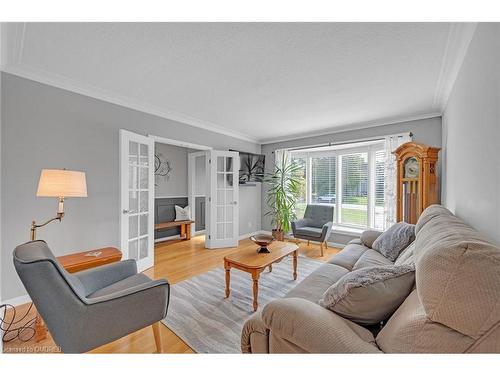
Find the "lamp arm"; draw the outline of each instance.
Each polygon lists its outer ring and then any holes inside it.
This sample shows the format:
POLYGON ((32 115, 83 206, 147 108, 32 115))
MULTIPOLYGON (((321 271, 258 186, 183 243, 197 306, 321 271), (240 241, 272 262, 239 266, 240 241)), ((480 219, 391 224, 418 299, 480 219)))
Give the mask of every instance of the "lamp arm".
POLYGON ((34 241, 36 238, 36 229, 44 226, 56 220, 61 221, 64 215, 64 212, 59 212, 56 217, 50 219, 41 224, 36 224, 35 220, 34 222, 33 220, 32 223, 30 233, 30 237, 31 241, 34 241))

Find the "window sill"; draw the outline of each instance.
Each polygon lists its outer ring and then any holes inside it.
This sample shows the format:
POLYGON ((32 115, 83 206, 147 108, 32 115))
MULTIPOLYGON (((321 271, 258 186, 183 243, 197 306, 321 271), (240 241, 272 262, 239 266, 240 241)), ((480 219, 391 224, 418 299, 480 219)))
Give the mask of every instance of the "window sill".
POLYGON ((362 232, 368 229, 354 228, 342 226, 335 226, 335 224, 332 228, 332 232, 336 234, 340 234, 349 235, 359 236, 362 232))

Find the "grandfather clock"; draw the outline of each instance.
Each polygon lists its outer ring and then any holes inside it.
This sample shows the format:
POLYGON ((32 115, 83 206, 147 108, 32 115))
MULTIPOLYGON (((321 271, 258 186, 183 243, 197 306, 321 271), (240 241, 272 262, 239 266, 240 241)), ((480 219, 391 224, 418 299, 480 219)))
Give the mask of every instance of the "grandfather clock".
POLYGON ((438 192, 439 187, 438 183, 437 168, 438 155, 440 148, 431 147, 423 144, 412 142, 408 142, 397 148, 393 153, 396 157, 397 163, 397 221, 404 221, 408 223, 415 224, 423 210, 430 205, 439 203, 438 192))

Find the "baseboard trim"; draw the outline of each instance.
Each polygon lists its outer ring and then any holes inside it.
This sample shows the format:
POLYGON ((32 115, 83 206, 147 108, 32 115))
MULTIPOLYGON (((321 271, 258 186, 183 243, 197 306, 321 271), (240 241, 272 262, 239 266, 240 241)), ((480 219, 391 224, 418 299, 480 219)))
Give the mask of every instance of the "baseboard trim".
POLYGON ((170 240, 179 239, 181 239, 181 236, 179 235, 176 235, 172 236, 162 237, 154 240, 155 243, 162 242, 170 240))
POLYGON ((27 294, 21 296, 12 298, 1 302, 1 304, 6 304, 11 305, 15 307, 21 305, 32 302, 32 301, 29 295, 27 294))

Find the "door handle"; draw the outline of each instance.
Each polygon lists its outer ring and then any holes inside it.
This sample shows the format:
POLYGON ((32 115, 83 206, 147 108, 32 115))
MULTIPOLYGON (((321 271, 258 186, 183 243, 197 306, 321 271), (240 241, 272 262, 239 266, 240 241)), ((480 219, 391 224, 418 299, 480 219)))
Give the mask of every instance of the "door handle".
POLYGON ((126 209, 124 209, 122 210, 123 214, 131 214, 136 213, 132 210, 126 209))
POLYGON ((233 205, 237 205, 237 201, 234 201, 230 203, 233 205))

